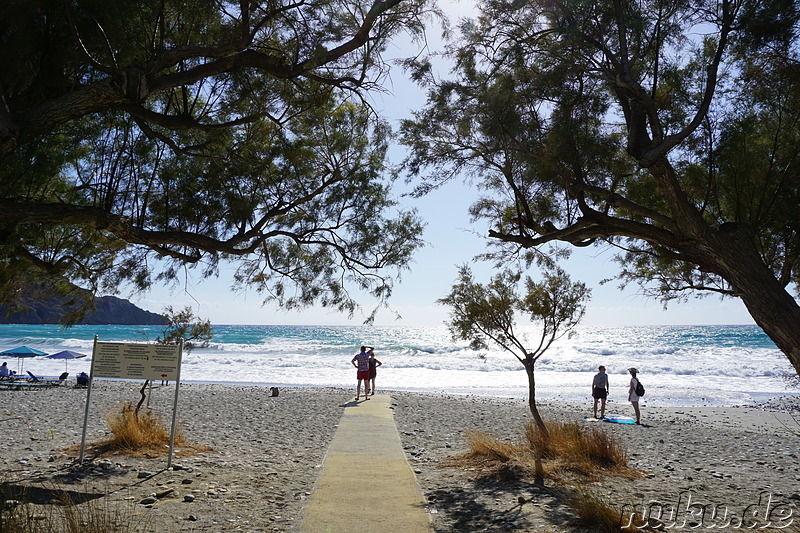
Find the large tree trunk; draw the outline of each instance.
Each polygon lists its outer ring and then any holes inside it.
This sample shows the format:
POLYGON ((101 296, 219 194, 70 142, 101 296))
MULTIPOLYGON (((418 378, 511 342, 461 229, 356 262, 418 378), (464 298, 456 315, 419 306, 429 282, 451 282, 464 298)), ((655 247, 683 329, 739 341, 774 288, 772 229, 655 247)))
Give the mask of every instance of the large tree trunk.
POLYGON ((719 228, 711 227, 681 189, 674 169, 665 158, 648 169, 658 181, 663 196, 671 208, 677 240, 671 244, 685 259, 725 279, 731 286, 735 294, 740 297, 755 321, 786 356, 800 376, 800 307, 759 254, 754 242, 755 238, 746 225, 726 224, 719 228))
POLYGON ((768 293, 756 290, 746 291, 742 290, 742 299, 749 312, 756 322, 788 358, 798 376, 800 376, 800 308, 795 301, 785 290, 768 293))
POLYGON ((716 272, 726 279, 740 298, 755 321, 773 341, 789 360, 796 372, 800 376, 800 307, 797 302, 786 289, 776 278, 757 252, 745 228, 734 228, 733 231, 719 232, 719 238, 714 240, 716 250, 713 259, 717 266, 716 272))

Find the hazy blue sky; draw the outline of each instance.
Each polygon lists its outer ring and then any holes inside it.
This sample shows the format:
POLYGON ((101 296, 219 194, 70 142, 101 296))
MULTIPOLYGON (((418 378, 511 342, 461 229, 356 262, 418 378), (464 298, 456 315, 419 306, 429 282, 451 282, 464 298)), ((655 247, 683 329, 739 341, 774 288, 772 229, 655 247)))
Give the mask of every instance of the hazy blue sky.
MULTIPOLYGON (((456 276, 457 265, 468 263, 484 249, 487 227, 470 224, 467 209, 476 194, 461 182, 454 182, 422 199, 402 198, 403 205, 415 206, 428 225, 424 237, 429 244, 415 256, 411 272, 406 272, 396 288, 390 304, 403 318, 396 321, 395 313, 385 310, 379 313, 376 325, 440 325, 447 319, 447 310, 434 302, 446 295, 456 276)), ((638 295, 634 285, 621 292, 614 281, 600 287, 600 280, 612 278, 618 267, 611 259, 613 252, 600 248, 574 249, 572 258, 564 265, 572 279, 582 281, 594 291, 583 323, 589 325, 684 324, 752 324, 752 319, 738 300, 721 300, 714 296, 684 304, 671 304, 668 311, 663 311, 660 303, 638 295)), ((230 291, 230 276, 194 284, 190 274, 181 290, 158 289, 132 301, 149 310, 159 312, 168 305, 180 308, 190 304, 199 316, 210 319, 214 324, 359 324, 363 322, 363 314, 351 318, 325 310, 312 309, 301 312, 288 312, 261 305, 261 298, 255 292, 235 294, 230 291)), ((424 92, 406 80, 401 72, 393 73, 388 86, 389 93, 374 96, 374 104, 395 122, 424 103, 424 92)), ((453 2, 444 8, 450 14, 466 15, 474 10, 473 2, 453 2)), ((422 45, 404 42, 391 51, 389 56, 406 57, 416 52, 422 45)), ((428 43, 431 48, 439 47, 438 29, 429 30, 428 43)), ((394 157, 402 156, 402 147, 393 151, 394 157)), ((477 281, 488 281, 489 270, 477 281)), ((398 195, 405 190, 404 184, 398 184, 398 195)), ((364 300, 365 308, 370 309, 371 302, 364 300)))

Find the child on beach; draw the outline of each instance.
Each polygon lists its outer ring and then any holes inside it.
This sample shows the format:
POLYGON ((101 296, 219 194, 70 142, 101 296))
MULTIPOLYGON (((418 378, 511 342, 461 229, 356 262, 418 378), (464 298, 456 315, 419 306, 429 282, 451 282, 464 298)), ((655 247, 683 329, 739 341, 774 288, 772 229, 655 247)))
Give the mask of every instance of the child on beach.
POLYGON ((377 367, 383 365, 380 361, 375 358, 374 349, 370 349, 368 353, 369 353, 369 380, 371 383, 371 394, 374 395, 376 386, 375 382, 377 371, 377 367))
POLYGON ((369 355, 366 350, 374 350, 374 347, 361 346, 360 352, 351 360, 352 365, 357 368, 357 393, 356 400, 360 400, 362 380, 364 383, 365 395, 365 399, 369 400, 369 355))

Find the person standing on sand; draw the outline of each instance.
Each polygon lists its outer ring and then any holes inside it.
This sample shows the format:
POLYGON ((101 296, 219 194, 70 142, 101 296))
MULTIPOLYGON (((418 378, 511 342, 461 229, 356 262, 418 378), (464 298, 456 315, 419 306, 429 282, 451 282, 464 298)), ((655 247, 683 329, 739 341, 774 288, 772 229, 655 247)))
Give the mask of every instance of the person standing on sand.
POLYGON ((639 397, 636 393, 636 386, 638 383, 637 375, 639 371, 635 368, 629 368, 629 372, 632 377, 630 382, 629 393, 629 399, 634 409, 636 417, 636 424, 640 424, 640 416, 639 397))
POLYGON ((605 371, 605 367, 601 365, 598 369, 599 371, 594 377, 592 385, 592 395, 594 399, 594 409, 593 407, 594 418, 597 418, 597 413, 598 401, 601 403, 601 412, 600 419, 604 418, 604 416, 606 401, 609 391, 609 383, 608 376, 605 371))
POLYGON ((350 361, 356 369, 357 367, 357 393, 356 400, 360 400, 362 380, 364 383, 365 395, 365 399, 369 400, 369 355, 367 351, 368 349, 371 351, 375 349, 373 347, 361 346, 360 352, 350 361))
POLYGON ((371 394, 374 395, 376 386, 375 382, 377 371, 377 367, 383 365, 380 361, 375 358, 374 347, 368 351, 369 357, 369 382, 371 382, 371 394))

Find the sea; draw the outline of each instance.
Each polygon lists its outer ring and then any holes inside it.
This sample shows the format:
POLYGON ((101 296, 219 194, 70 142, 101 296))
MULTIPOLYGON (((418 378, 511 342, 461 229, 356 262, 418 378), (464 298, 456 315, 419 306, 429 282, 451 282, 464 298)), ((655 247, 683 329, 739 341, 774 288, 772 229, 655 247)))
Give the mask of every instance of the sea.
MULTIPOLYGON (((474 350, 466 342, 453 340, 445 326, 420 327, 240 325, 216 325, 210 346, 183 353, 181 382, 249 384, 284 387, 354 387, 356 373, 350 361, 363 343, 375 347, 376 358, 382 362, 376 382, 378 390, 396 390, 527 399, 529 382, 521 363, 510 353, 498 349, 474 350)), ((599 365, 605 365, 610 377, 610 402, 626 403, 629 380, 627 369, 635 366, 647 391, 643 403, 655 406, 750 405, 785 396, 799 396, 800 390, 784 378, 795 372, 786 358, 757 326, 741 325, 580 327, 572 336, 559 339, 537 360, 535 374, 537 400, 589 402, 593 377, 599 365)), ((0 325, 0 351, 24 345, 52 354, 66 349, 84 354, 88 357, 65 361, 40 356, 18 359, 0 354, 12 369, 53 376, 67 370, 72 378, 80 371, 90 372, 94 341, 144 343, 153 341, 163 332, 160 326, 83 325, 65 328, 55 325, 0 325)), ((537 329, 521 331, 530 337, 530 347, 537 341, 537 329)))

